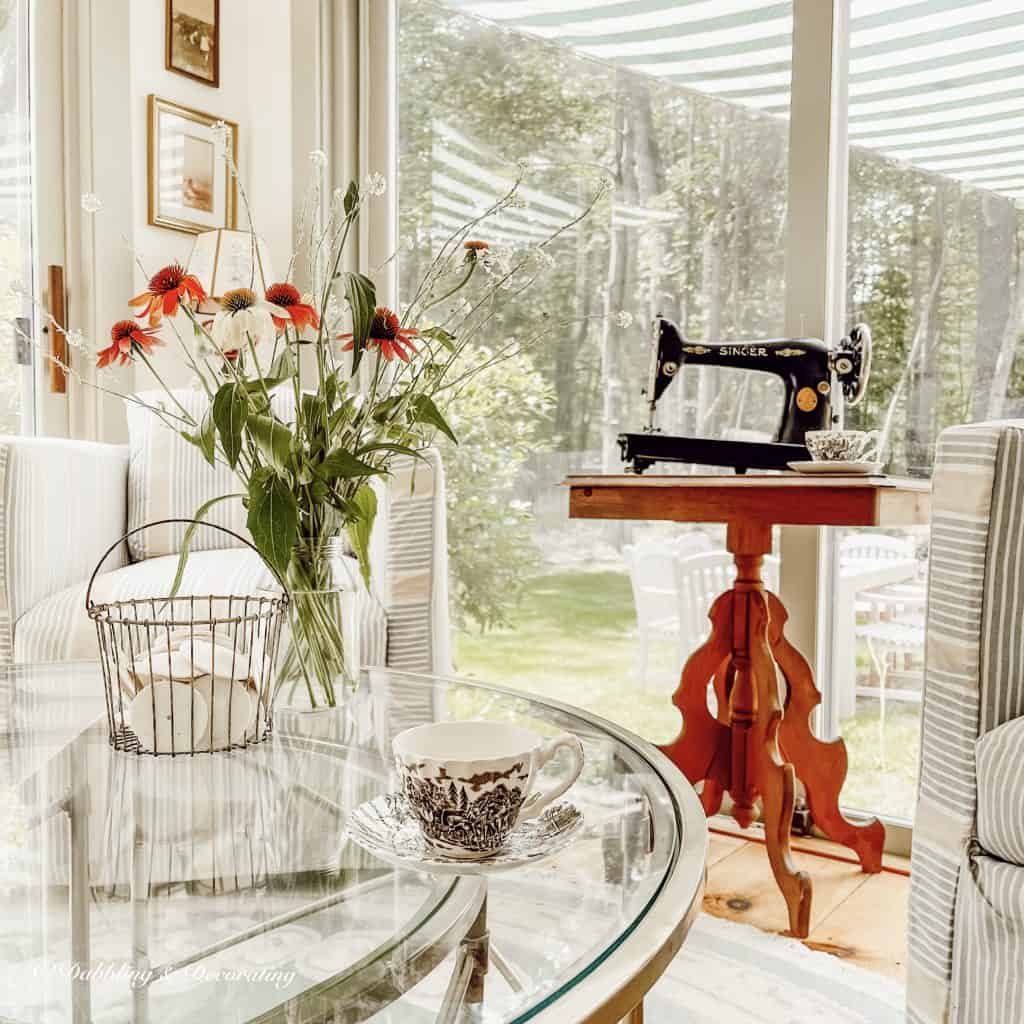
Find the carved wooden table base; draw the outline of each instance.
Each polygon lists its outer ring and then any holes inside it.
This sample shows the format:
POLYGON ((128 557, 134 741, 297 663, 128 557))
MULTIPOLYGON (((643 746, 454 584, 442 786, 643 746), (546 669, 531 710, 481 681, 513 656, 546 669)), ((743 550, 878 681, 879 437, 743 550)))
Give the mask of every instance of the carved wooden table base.
POLYGON ((756 801, 760 800, 771 867, 787 903, 791 932, 806 938, 810 920, 811 880, 795 868, 789 848, 796 776, 804 783, 813 821, 832 839, 854 850, 865 872, 880 872, 884 827, 876 820, 860 827, 844 819, 837 805, 848 768, 843 741, 822 742, 813 736, 808 718, 821 699, 807 662, 785 638, 786 611, 779 598, 763 589, 761 560, 771 549, 771 524, 795 526, 905 526, 929 522, 929 483, 883 477, 808 477, 795 474, 747 474, 743 476, 658 476, 614 475, 569 477, 570 513, 573 518, 727 523, 727 545, 738 567, 735 585, 712 604, 710 638, 686 663, 674 699, 683 716, 683 732, 663 749, 695 785, 703 782, 702 803, 709 814, 719 810, 724 792, 731 793, 735 818, 744 827, 754 821, 756 801), (716 693, 717 715, 708 710, 709 683, 716 693))
POLYGON ((810 714, 822 700, 806 660, 784 637, 787 612, 778 597, 764 589, 761 576, 762 557, 771 551, 771 528, 769 524, 729 522, 727 544, 738 568, 734 587, 715 601, 709 614, 713 626, 708 640, 688 659, 673 699, 683 716, 683 730, 677 739, 662 748, 695 785, 703 781, 702 803, 708 815, 718 812, 725 791, 732 797, 734 818, 745 828, 756 818, 756 801, 760 798, 768 853, 773 873, 786 901, 791 932, 800 938, 808 935, 812 892, 810 876, 795 867, 789 847, 797 776, 804 784, 811 817, 829 838, 854 850, 865 872, 880 872, 885 827, 877 820, 857 826, 842 817, 837 804, 848 766, 844 741, 822 742, 811 733, 810 714), (716 718, 708 708, 708 684, 713 684, 718 709, 716 718), (780 693, 780 675, 787 685, 784 703, 780 693))

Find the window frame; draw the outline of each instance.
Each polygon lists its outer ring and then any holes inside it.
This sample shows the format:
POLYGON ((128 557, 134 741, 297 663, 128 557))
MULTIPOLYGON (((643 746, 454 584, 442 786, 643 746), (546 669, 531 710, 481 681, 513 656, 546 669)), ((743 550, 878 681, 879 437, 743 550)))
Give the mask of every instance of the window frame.
MULTIPOLYGON (((847 132, 850 0, 794 0, 787 187, 785 329, 789 336, 809 335, 835 340, 845 332, 847 198, 849 151, 847 132)), ((332 37, 349 55, 356 44, 359 58, 357 112, 343 127, 335 117, 334 145, 358 154, 354 164, 363 178, 370 169, 384 174, 389 182, 388 201, 374 206, 382 213, 366 225, 359 247, 359 269, 375 278, 380 296, 396 299, 393 260, 384 271, 379 267, 397 247, 397 62, 398 0, 321 0, 321 9, 345 12, 346 38, 332 37)), ((783 527, 780 532, 781 577, 780 595, 790 612, 789 637, 807 657, 822 688, 823 703, 816 713, 815 730, 826 735, 838 735, 838 706, 828 682, 832 678, 830 637, 834 610, 831 595, 836 563, 835 531, 811 527, 783 527)), ((909 823, 883 818, 887 825, 886 849, 906 853, 910 838, 909 823)))

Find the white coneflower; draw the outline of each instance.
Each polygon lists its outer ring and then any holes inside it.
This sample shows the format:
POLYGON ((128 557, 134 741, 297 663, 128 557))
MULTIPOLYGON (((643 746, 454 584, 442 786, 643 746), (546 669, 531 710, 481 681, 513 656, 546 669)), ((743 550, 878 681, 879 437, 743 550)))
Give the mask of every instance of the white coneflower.
POLYGON ((265 342, 272 342, 277 333, 272 314, 281 312, 268 302, 259 299, 254 292, 247 288, 240 288, 227 291, 221 300, 221 309, 215 316, 210 333, 212 340, 221 353, 228 358, 235 358, 239 352, 247 350, 250 342, 257 348, 265 342))

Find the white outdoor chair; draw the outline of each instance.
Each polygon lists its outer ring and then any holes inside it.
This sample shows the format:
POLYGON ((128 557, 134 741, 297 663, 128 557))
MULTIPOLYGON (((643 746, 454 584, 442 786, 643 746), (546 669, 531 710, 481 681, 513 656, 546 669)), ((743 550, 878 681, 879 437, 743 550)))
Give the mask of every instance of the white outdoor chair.
MULTIPOLYGON (((716 550, 679 559, 674 567, 679 606, 678 616, 680 625, 679 633, 680 651, 683 662, 704 641, 710 630, 709 609, 716 598, 731 587, 735 578, 735 564, 731 553, 724 550, 716 550)), ((776 556, 769 555, 764 558, 762 572, 765 587, 772 592, 778 592, 780 559, 776 556)))
POLYGON ((893 537, 873 531, 863 533, 849 534, 840 542, 840 564, 845 565, 855 562, 869 562, 913 560, 916 556, 916 545, 912 538, 893 537))
POLYGON ((630 574, 638 627, 639 649, 638 678, 642 688, 646 688, 650 644, 653 635, 671 636, 679 634, 679 610, 674 563, 680 559, 711 550, 711 541, 705 533, 691 532, 670 540, 652 540, 625 547, 623 553, 630 574))

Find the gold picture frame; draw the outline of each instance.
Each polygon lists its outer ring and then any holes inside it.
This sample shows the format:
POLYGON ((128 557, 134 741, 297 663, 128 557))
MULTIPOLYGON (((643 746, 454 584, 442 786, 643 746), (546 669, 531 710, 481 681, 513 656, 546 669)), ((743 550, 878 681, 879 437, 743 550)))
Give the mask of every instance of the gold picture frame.
POLYGON ((232 159, 237 163, 238 124, 149 94, 148 100, 148 222, 152 225, 194 234, 219 228, 235 229, 237 216, 237 186, 218 150, 214 126, 223 121, 229 131, 232 159))
POLYGON ((215 88, 219 87, 219 0, 166 0, 165 51, 165 69, 215 88))

